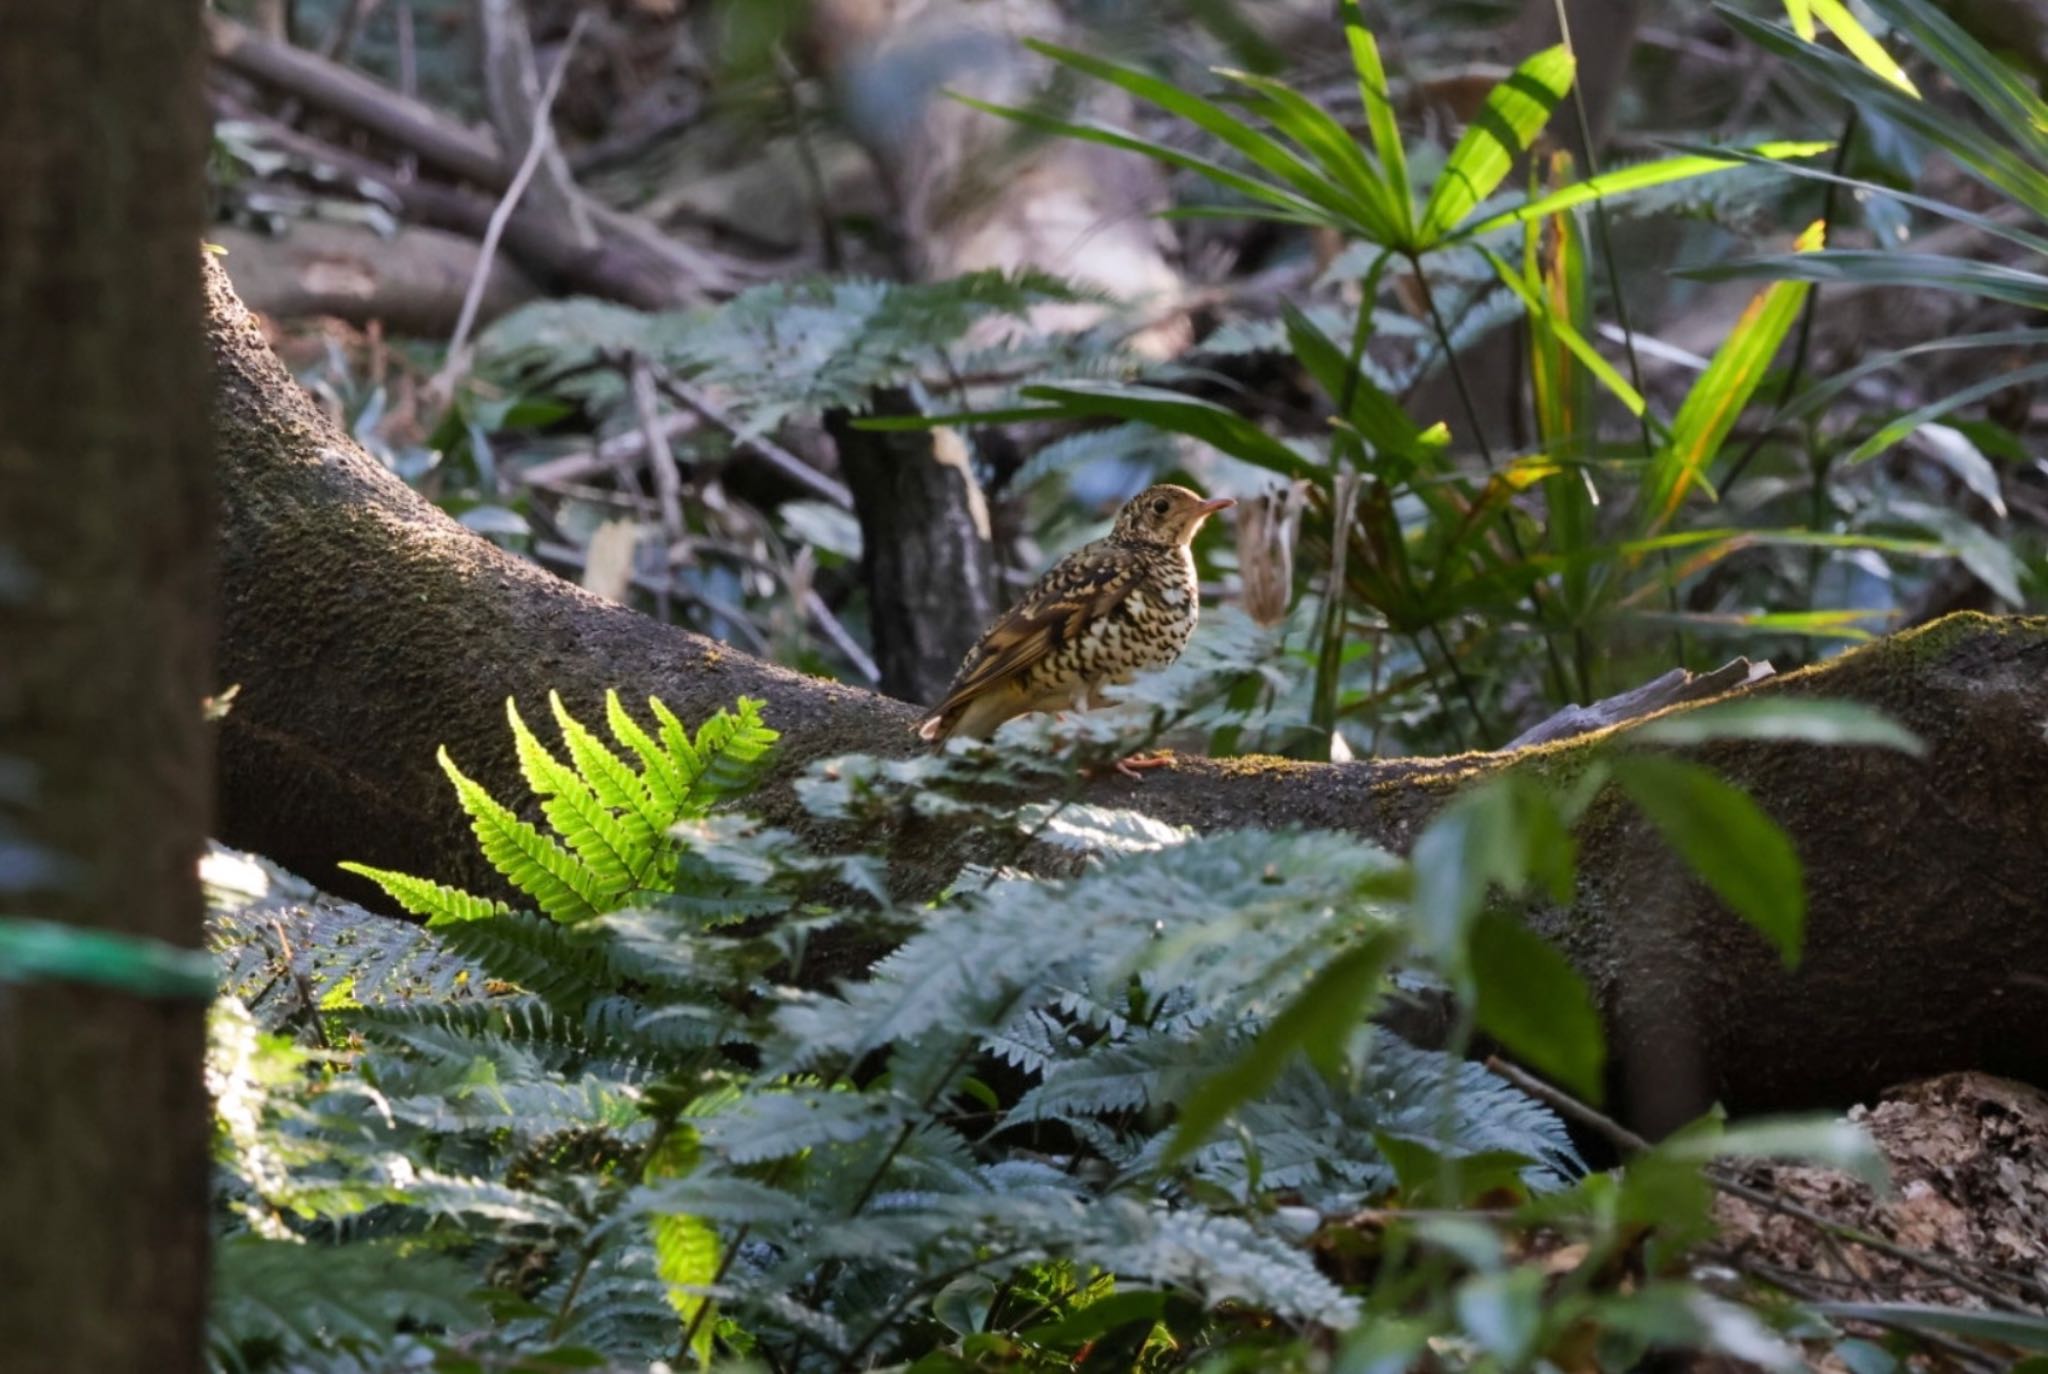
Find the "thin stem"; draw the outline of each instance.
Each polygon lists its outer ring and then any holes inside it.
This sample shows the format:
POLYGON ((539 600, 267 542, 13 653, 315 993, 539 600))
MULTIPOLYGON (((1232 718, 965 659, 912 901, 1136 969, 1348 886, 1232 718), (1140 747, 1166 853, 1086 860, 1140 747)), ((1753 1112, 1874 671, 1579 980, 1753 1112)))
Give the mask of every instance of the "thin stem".
POLYGON ((511 216, 554 141, 550 114, 589 18, 589 12, 579 12, 573 22, 559 58, 546 80, 535 107, 533 136, 512 179, 489 218, 442 369, 433 380, 433 390, 445 397, 463 360, 499 244, 511 216))
MULTIPOLYGON (((1643 378, 1626 296, 1622 289, 1609 220, 1602 197, 1594 197, 1592 208, 1599 254, 1622 339, 1632 384, 1638 396, 1644 395, 1643 378)), ((1600 176, 1599 157, 1581 85, 1573 83, 1572 100, 1588 177, 1600 176)), ((1576 61, 1576 50, 1571 31, 1566 0, 1554 0, 1562 43, 1576 61)), ((1637 414, 1646 461, 1654 452, 1656 445, 1646 409, 1637 414)), ((1682 665, 1688 659, 1688 647, 1682 624, 1673 621, 1673 646, 1676 662, 1682 665)), ((1668 608, 1675 617, 1679 610, 1676 582, 1669 582, 1666 589, 1668 608)), ((1589 704, 1593 698, 1591 685, 1582 672, 1582 682, 1589 704)), ((1672 553, 1666 549, 1661 555, 1668 572, 1672 564, 1672 553)))
MULTIPOLYGON (((1816 283, 1810 287, 1802 310, 1792 363, 1773 406, 1773 418, 1757 431, 1744 451, 1730 466, 1720 483, 1721 498, 1725 503, 1729 491, 1756 457, 1776 426, 1777 416, 1794 396, 1802 382, 1808 364, 1817 308, 1822 288, 1816 283)), ((1843 175, 1851 147, 1860 129, 1860 107, 1851 105, 1836 149, 1831 172, 1837 179, 1843 175)), ((1836 211, 1839 182, 1831 180, 1825 186, 1821 218, 1831 229, 1836 211)))
MULTIPOLYGON (((1432 623, 1429 630, 1444 658, 1455 683, 1475 723, 1478 733, 1478 742, 1483 748, 1491 737, 1491 732, 1471 686, 1449 645, 1440 625, 1432 623)), ((1428 657, 1418 639, 1415 646, 1418 658, 1427 666, 1428 657)), ((1466 743, 1461 737, 1460 744, 1466 743)))
MULTIPOLYGON (((1489 476, 1495 472, 1495 460, 1468 382, 1419 256, 1411 254, 1409 261, 1484 464, 1489 476)), ((1561 701, 1569 696, 1569 683, 1561 656, 1551 635, 1539 585, 1532 582, 1529 592, 1530 603, 1538 632, 1543 642, 1554 685, 1561 701)), ((1513 510, 1510 502, 1503 510, 1501 523, 1513 555, 1518 561, 1526 561, 1526 554, 1513 521, 1513 510)), ((1491 742, 1482 724, 1482 745, 1491 742)))

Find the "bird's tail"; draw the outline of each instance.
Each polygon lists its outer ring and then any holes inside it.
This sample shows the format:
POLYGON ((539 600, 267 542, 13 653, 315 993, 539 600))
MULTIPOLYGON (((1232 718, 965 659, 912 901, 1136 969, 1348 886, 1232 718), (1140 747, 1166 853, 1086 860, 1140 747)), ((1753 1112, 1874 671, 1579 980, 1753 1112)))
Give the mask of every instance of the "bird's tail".
POLYGON ((951 730, 954 720, 943 713, 936 713, 920 721, 916 728, 916 733, 920 739, 935 744, 942 744, 951 730))

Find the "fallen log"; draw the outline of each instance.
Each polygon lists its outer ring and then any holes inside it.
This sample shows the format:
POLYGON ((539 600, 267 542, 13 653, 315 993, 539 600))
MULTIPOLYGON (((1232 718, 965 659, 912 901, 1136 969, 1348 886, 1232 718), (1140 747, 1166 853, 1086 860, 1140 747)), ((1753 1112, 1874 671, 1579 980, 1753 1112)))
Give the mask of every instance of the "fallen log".
MULTIPOLYGON (((2041 1080, 2048 1044, 2048 620, 1960 615, 1751 689, 1754 693, 1851 698, 1887 711, 1927 741, 1926 756, 1748 741, 1687 751, 1745 787, 1790 830, 1804 860, 1810 898, 1806 958, 1796 974, 1684 871, 1646 824, 1617 801, 1597 805, 1582 830, 1579 902, 1531 917, 1588 977, 1605 1012, 1631 1119, 1651 1131, 1717 1097, 1737 1108, 1843 1106, 1905 1079, 1971 1067, 2041 1080)), ((657 693, 690 721, 749 693, 783 732, 782 777, 823 756, 908 753, 915 707, 773 666, 591 596, 471 534, 418 498, 331 425, 279 365, 216 265, 209 265, 210 336, 217 390, 216 446, 225 501, 222 682, 242 689, 221 730, 222 838, 356 896, 332 866, 348 858, 468 883, 488 883, 433 757, 442 743, 486 787, 517 794, 518 774, 503 720, 506 696, 534 703, 556 688, 577 713, 595 711, 607 686, 634 698, 657 693)), ((1506 767, 1567 771, 1611 738, 1604 732, 1514 753, 1329 765, 1267 759, 1185 760, 1141 783, 1099 781, 1088 797, 1201 829, 1294 825, 1340 828, 1400 850, 1456 788, 1506 767)))
MULTIPOLYGON (((444 338, 454 327, 480 255, 473 239, 415 225, 405 226, 389 236, 363 225, 302 219, 278 236, 229 225, 212 226, 208 238, 226 249, 226 268, 240 297, 253 309, 274 319, 339 318, 361 325, 376 319, 398 334, 444 338)), ((536 297, 535 287, 516 266, 500 260, 491 266, 478 318, 486 322, 536 297)))

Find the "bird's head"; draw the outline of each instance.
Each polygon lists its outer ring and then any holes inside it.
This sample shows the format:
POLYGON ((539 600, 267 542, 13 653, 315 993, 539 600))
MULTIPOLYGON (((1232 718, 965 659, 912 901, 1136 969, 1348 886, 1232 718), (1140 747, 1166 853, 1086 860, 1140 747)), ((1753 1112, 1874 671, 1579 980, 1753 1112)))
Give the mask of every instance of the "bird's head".
POLYGON ((1110 539, 1122 543, 1171 547, 1188 546, 1204 521, 1211 515, 1236 504, 1232 498, 1205 499, 1192 490, 1178 485, 1163 484, 1150 487, 1125 504, 1118 516, 1110 539))

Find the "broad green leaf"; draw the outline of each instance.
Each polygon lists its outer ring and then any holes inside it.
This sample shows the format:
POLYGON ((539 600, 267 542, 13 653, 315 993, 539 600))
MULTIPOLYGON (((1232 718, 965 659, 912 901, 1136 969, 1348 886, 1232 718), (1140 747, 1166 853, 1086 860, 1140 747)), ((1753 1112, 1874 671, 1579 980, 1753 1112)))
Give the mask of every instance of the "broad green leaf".
POLYGON ((1719 1130, 1689 1130, 1658 1145, 1657 1153, 1667 1159, 1704 1165, 1718 1158, 1762 1158, 1799 1161, 1844 1171, 1881 1190, 1889 1187, 1889 1168, 1868 1131, 1853 1122, 1831 1117, 1756 1118, 1719 1130))
POLYGON ((1457 1287, 1453 1305, 1465 1333, 1505 1369, 1521 1368, 1532 1352, 1543 1325, 1543 1297, 1548 1278, 1538 1266, 1526 1265, 1500 1272, 1475 1276, 1457 1287))
POLYGON ((1550 796, 1537 783, 1511 775, 1482 784, 1460 795, 1423 830, 1410 853, 1415 878, 1413 904, 1422 948, 1440 959, 1456 962, 1471 923, 1483 908, 1489 888, 1495 884, 1515 895, 1537 882, 1557 901, 1569 900, 1574 874, 1574 845, 1550 796))
POLYGON ((1023 388, 1025 399, 1058 403, 1069 416, 1105 416, 1147 424, 1204 441, 1232 456, 1292 478, 1320 480, 1328 474, 1250 420, 1225 407, 1169 390, 1110 382, 1074 381, 1023 388))
POLYGON ((1917 757, 1925 754, 1925 745, 1919 738, 1882 712, 1857 702, 1766 697, 1728 701, 1667 714, 1629 732, 1636 741, 1675 746, 1690 746, 1723 739, 1778 739, 1825 745, 1869 746, 1891 749, 1917 757))
POLYGON ((1552 191, 1465 227, 1448 236, 1446 242, 1468 241, 1597 200, 1615 199, 1632 192, 1728 170, 1756 160, 1779 162, 1831 152, 1833 143, 1808 141, 1779 141, 1740 150, 1698 152, 1611 169, 1596 176, 1552 191))
POLYGON ((1723 901, 1776 947, 1788 968, 1797 966, 1802 946, 1806 906, 1802 869, 1789 837, 1745 793, 1699 765, 1655 755, 1621 755, 1611 761, 1616 776, 1628 794, 1677 853, 1723 901))
POLYGON ((1481 1028, 1502 1043, 1515 1058, 1545 1073, 1582 1098, 1598 1104, 1604 1091, 1605 1046, 1600 1018, 1586 984, 1560 952, 1512 916, 1496 913, 1482 916, 1474 928, 1468 954, 1468 967, 1476 989, 1476 1017, 1481 1028))
MULTIPOLYGON (((1645 526, 1651 531, 1662 530, 1675 515, 1686 494, 1703 476, 1763 378, 1811 289, 1801 283, 1780 281, 1759 295, 1748 307, 1701 376, 1696 379, 1672 424, 1670 441, 1654 456, 1644 483, 1643 509, 1645 526)), ((1824 241, 1825 225, 1816 221, 1797 239, 1797 256, 1817 251, 1824 241)))
POLYGON ((1362 103, 1375 152, 1399 216, 1399 227, 1405 236, 1413 234, 1413 195, 1404 145, 1376 39, 1364 23, 1355 0, 1344 0, 1342 18, 1357 75, 1362 103))
POLYGON ((1795 14, 1794 25, 1808 41, 1813 41, 1812 18, 1818 18, 1865 67, 1902 91, 1917 97, 1920 93, 1905 72, 1877 40, 1840 0, 1797 0, 1799 7, 1811 13, 1802 29, 1795 14))
POLYGON ((1568 320, 1556 314, 1538 292, 1492 250, 1481 248, 1481 252, 1493 266, 1499 278, 1522 302, 1531 315, 1539 319, 1543 328, 1565 347, 1635 416, 1642 416, 1647 411, 1647 403, 1637 390, 1614 368, 1568 320))
POLYGON ((1025 1329, 1019 1333, 1020 1338, 1035 1345, 1059 1349, 1085 1345, 1112 1331, 1139 1321, 1155 1322, 1164 1310, 1168 1294, 1152 1290, 1127 1290, 1114 1293, 1087 1304, 1061 1319, 1025 1329))
POLYGON ((1530 57, 1496 87, 1452 151, 1433 188, 1418 231, 1418 247, 1427 248, 1438 244, 1500 186, 1516 158, 1523 154, 1571 88, 1576 64, 1569 50, 1561 44, 1530 57))
POLYGON ((1489 1150, 1468 1154, 1444 1154, 1442 1141, 1424 1137, 1375 1131, 1373 1141, 1395 1173, 1405 1208, 1458 1208, 1486 1194, 1502 1190, 1526 1195, 1524 1176, 1532 1161, 1523 1156, 1506 1150, 1489 1150))
POLYGON ((1305 1052, 1325 1074, 1341 1070, 1343 1048, 1362 1019, 1396 950, 1393 937, 1379 933, 1336 954, 1231 1064, 1204 1078, 1182 1106, 1175 1132, 1162 1155, 1162 1164, 1169 1167, 1197 1149, 1232 1112, 1271 1088, 1296 1051, 1305 1052))
POLYGON ((1958 561, 2004 601, 2014 605, 2024 604, 2019 557, 2011 543, 1988 531, 1952 507, 1900 498, 1890 502, 1885 512, 1889 518, 1912 522, 1935 533, 1958 561))
POLYGON ((958 1335, 967 1336, 982 1330, 997 1298, 997 1291, 993 1282, 981 1274, 966 1274, 942 1287, 932 1300, 933 1315, 958 1335))

